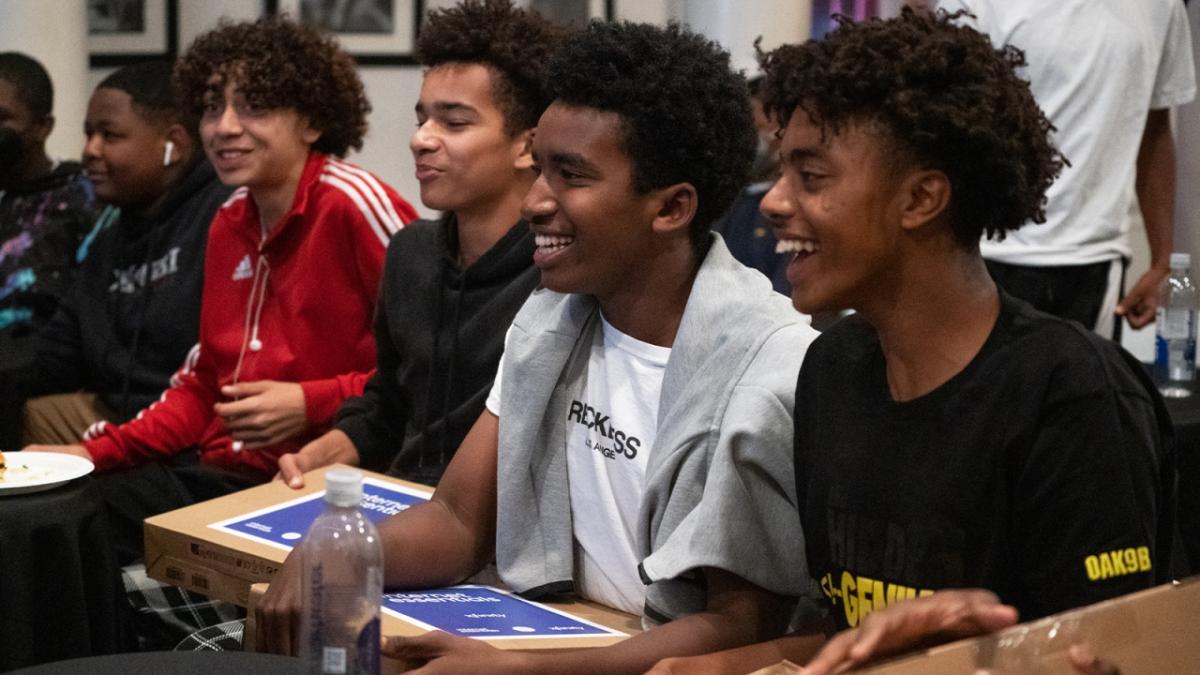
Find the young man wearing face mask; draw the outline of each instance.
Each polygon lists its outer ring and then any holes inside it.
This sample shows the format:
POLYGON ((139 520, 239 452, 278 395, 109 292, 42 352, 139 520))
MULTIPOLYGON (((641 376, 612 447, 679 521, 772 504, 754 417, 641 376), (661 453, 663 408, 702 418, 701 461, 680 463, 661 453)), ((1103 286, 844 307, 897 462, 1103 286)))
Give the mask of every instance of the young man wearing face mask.
MULTIPOLYGON (((0 368, 3 379, 10 380, 28 364, 27 338, 49 319, 74 276, 76 248, 91 227, 94 216, 93 195, 78 162, 56 162, 47 156, 44 144, 53 127, 53 88, 46 70, 34 59, 16 52, 0 52, 0 356, 0 368)), ((5 386, 0 414, 0 447, 15 445, 17 405, 8 405, 9 387, 5 386)))

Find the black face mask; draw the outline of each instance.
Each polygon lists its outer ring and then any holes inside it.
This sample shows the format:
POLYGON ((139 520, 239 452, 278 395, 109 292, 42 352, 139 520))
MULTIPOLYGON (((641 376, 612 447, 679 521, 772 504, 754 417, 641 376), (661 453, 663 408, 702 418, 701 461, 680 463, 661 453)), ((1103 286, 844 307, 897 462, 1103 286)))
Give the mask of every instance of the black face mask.
POLYGON ((25 145, 21 136, 18 132, 9 128, 0 128, 0 178, 10 177, 16 173, 23 159, 25 151, 25 145))

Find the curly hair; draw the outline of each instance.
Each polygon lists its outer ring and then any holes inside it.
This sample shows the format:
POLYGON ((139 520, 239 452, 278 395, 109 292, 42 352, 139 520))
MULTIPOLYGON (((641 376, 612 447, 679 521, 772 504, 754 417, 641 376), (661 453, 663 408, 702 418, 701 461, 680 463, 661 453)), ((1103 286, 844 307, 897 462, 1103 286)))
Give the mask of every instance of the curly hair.
POLYGON ((501 77, 493 77, 493 95, 505 117, 505 130, 510 136, 534 127, 551 100, 546 89, 546 63, 560 45, 565 31, 534 11, 514 7, 509 0, 465 0, 457 6, 429 12, 416 44, 417 57, 422 66, 433 67, 447 63, 476 63, 488 66, 501 77))
POLYGON ((1000 239, 1028 221, 1045 222, 1045 193, 1066 161, 1049 139, 1052 126, 1015 70, 1026 63, 1023 52, 1011 46, 996 50, 985 35, 954 22, 961 14, 921 14, 907 9, 896 19, 856 23, 838 16, 840 26, 823 40, 784 46, 758 57, 767 78, 763 103, 768 112, 779 116, 784 127, 798 108, 826 133, 839 133, 849 124, 874 124, 889 141, 892 161, 899 165, 929 167, 946 173, 953 187, 949 213, 958 242, 975 248, 983 234, 1000 239))
POLYGON ((623 124, 623 147, 632 160, 634 187, 641 193, 676 183, 689 182, 698 194, 697 212, 688 230, 696 252, 706 249, 711 224, 725 211, 748 178, 756 142, 745 79, 731 70, 729 55, 715 43, 671 23, 666 28, 626 22, 606 23, 594 21, 565 44, 548 66, 550 92, 555 101, 619 114, 623 124))
POLYGON ((196 115, 201 115, 206 94, 214 88, 210 81, 216 75, 220 87, 233 80, 250 104, 267 109, 290 108, 304 115, 321 136, 313 145, 313 150, 342 157, 351 149, 361 149, 371 108, 353 60, 332 38, 324 37, 313 28, 297 23, 285 16, 272 16, 249 22, 234 23, 223 20, 217 28, 197 38, 175 66, 174 79, 180 100, 196 115))

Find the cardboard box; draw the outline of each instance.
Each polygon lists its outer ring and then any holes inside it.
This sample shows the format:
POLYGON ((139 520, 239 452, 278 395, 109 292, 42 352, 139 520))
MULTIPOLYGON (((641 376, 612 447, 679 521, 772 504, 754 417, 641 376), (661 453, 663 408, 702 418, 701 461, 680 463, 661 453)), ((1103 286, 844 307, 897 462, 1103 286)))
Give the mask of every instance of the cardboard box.
MULTIPOLYGON (((294 490, 277 481, 149 518, 144 523, 146 565, 148 575, 152 578, 242 606, 247 604, 251 584, 270 581, 289 553, 286 549, 213 528, 211 524, 324 491, 324 473, 333 467, 326 467, 306 474, 304 489, 294 490)), ((432 488, 365 471, 368 478, 426 495, 432 494, 432 488)))
POLYGON ((991 675, 1019 674, 1067 675, 1075 672, 1070 665, 1066 651, 1074 644, 1087 643, 1098 656, 1117 666, 1124 675, 1193 675, 1200 672, 1200 576, 1178 583, 1165 585, 1013 627, 989 636, 954 642, 856 672, 872 675, 928 675, 973 674, 983 669, 991 675))
MULTIPOLYGON (((285 548, 213 526, 289 502, 294 502, 324 490, 324 473, 334 467, 326 467, 305 474, 305 489, 294 490, 277 481, 150 518, 145 521, 145 554, 147 574, 152 578, 242 606, 251 606, 251 586, 271 581, 289 553, 285 548)), ((556 602, 543 604, 611 629, 631 635, 640 632, 640 619, 596 604, 584 602, 556 602)), ((516 649, 586 647, 601 646, 620 641, 625 636, 595 636, 527 639, 516 638, 488 641, 499 647, 516 649)), ((427 630, 384 613, 382 632, 386 635, 419 635, 427 630)), ((431 496, 433 488, 363 471, 370 481, 398 486, 408 492, 431 496)), ((499 585, 497 579, 485 572, 473 579, 472 583, 499 585)))

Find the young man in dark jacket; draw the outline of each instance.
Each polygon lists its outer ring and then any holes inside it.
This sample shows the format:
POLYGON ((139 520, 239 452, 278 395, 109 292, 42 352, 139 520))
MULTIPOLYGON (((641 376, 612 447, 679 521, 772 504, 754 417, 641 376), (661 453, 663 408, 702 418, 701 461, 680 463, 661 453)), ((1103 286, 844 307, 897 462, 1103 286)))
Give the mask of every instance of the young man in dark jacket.
POLYGON ((304 471, 337 462, 356 464, 427 484, 436 484, 460 443, 483 409, 503 350, 505 331, 539 279, 532 262, 533 236, 520 215, 521 201, 535 178, 530 149, 533 128, 547 103, 542 66, 559 40, 558 30, 537 14, 512 7, 507 0, 488 0, 431 13, 418 42, 418 57, 427 69, 416 109, 418 126, 410 141, 424 205, 445 212, 441 220, 412 224, 393 237, 388 250, 376 321, 378 368, 362 396, 348 400, 338 413, 335 429, 293 454, 280 457, 280 473, 290 486, 302 487, 304 471))
POLYGON ((25 443, 75 443, 90 424, 101 419, 122 422, 157 399, 197 338, 205 243, 211 219, 232 190, 220 183, 198 147, 195 122, 175 107, 170 88, 171 63, 129 65, 104 79, 92 97, 86 121, 85 167, 99 197, 111 205, 102 214, 76 254, 82 260, 78 278, 33 344, 34 363, 25 394, 39 397, 26 404, 25 443), (62 394, 82 390, 86 395, 62 394))

